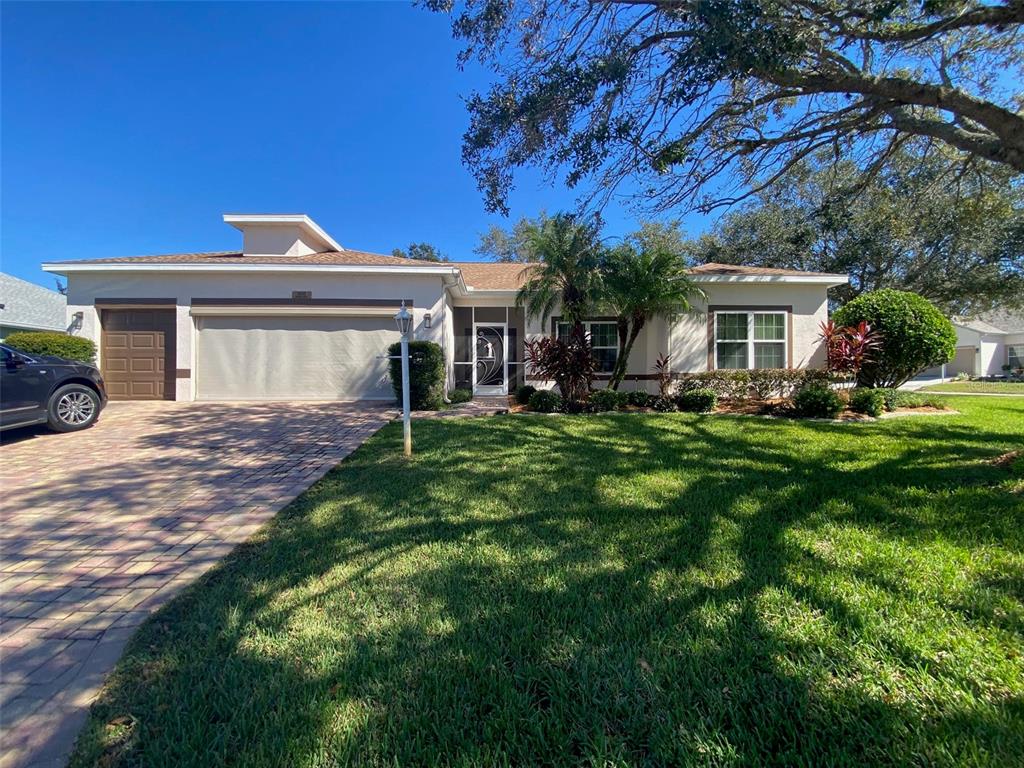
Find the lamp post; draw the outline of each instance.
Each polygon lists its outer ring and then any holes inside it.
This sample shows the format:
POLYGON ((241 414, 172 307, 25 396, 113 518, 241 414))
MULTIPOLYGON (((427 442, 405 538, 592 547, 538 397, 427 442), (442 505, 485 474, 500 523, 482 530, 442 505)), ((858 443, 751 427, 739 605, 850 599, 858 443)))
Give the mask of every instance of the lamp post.
POLYGON ((409 361, 409 335, 411 330, 413 317, 406 307, 404 300, 399 311, 394 317, 401 336, 401 360, 404 453, 405 456, 411 456, 412 450, 411 433, 409 361))

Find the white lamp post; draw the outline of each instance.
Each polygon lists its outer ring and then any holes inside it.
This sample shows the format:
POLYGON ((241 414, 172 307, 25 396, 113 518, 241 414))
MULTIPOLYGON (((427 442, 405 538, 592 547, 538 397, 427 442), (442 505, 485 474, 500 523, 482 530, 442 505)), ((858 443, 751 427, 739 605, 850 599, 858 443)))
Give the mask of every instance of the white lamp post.
POLYGON ((409 337, 412 326, 413 317, 406 307, 404 300, 399 311, 394 317, 401 336, 401 355, 402 389, 404 453, 405 457, 412 455, 411 431, 410 396, 409 361, 409 337))

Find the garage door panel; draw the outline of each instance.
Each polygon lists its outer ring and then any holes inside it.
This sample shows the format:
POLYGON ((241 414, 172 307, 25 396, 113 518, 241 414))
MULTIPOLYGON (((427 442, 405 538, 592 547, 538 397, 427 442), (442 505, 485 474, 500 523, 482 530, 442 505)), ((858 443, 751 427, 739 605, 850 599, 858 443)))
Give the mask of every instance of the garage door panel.
POLYGON ((168 371, 173 371, 173 360, 169 365, 167 358, 175 353, 175 311, 166 309, 136 310, 104 309, 102 314, 101 367, 107 385, 108 393, 112 399, 174 399, 174 382, 168 371))
POLYGON ((216 400, 393 399, 386 360, 378 359, 399 336, 390 317, 275 316, 263 317, 201 317, 197 356, 197 394, 199 398, 216 400))

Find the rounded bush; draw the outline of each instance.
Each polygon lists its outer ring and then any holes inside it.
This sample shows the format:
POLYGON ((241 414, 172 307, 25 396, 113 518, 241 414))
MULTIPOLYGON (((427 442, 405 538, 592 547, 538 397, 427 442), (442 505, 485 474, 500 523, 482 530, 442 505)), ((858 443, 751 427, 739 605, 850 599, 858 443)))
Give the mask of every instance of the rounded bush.
MULTIPOLYGON (((426 341, 409 341, 410 407, 415 410, 440 410, 444 405, 444 383, 445 373, 443 352, 437 343, 426 341)), ((401 343, 397 342, 389 346, 388 353, 391 357, 389 363, 391 382, 397 401, 402 402, 401 343)))
POLYGON ((529 385, 520 385, 515 392, 515 398, 517 403, 523 405, 527 405, 533 393, 537 391, 536 387, 529 385))
POLYGON ((10 333, 4 341, 8 346, 31 355, 49 355, 82 362, 91 363, 95 360, 96 348, 94 343, 89 339, 56 332, 27 332, 23 331, 10 333))
POLYGON ((624 406, 627 401, 626 394, 610 389, 602 389, 591 392, 588 402, 592 411, 597 412, 611 411, 624 406))
POLYGON ((793 403, 796 411, 799 416, 810 418, 834 418, 843 410, 843 401, 837 393, 828 387, 815 386, 803 389, 794 396, 793 403))
POLYGON ((465 388, 456 388, 449 395, 449 401, 453 404, 463 403, 472 400, 472 390, 465 388))
POLYGON ((839 326, 855 326, 861 322, 867 322, 881 337, 881 347, 862 367, 858 375, 858 385, 864 387, 897 387, 928 367, 944 363, 953 358, 956 346, 956 333, 951 322, 930 301, 915 293, 886 288, 861 295, 848 303, 834 314, 834 323, 839 326))
POLYGON ((887 409, 886 404, 886 391, 881 389, 859 388, 854 390, 850 396, 849 403, 850 410, 876 417, 880 415, 887 409))
POLYGON ((537 390, 529 397, 528 405, 531 410, 543 413, 549 413, 557 411, 562 407, 562 399, 560 395, 552 390, 543 389, 537 390))
POLYGON ((712 411, 717 405, 718 397, 715 391, 709 388, 703 389, 695 389, 686 391, 680 394, 676 401, 678 408, 682 411, 704 413, 712 411))
POLYGON ((636 407, 650 407, 652 403, 656 398, 652 395, 642 390, 637 390, 626 393, 627 404, 636 407))
POLYGON ((657 411, 664 412, 669 412, 676 411, 677 407, 675 401, 669 397, 656 397, 650 405, 657 411))

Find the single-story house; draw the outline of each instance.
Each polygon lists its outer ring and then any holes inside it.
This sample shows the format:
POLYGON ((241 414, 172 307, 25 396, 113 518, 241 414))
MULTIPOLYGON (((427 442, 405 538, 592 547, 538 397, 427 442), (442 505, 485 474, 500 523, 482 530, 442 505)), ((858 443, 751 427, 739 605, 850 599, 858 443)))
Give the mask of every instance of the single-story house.
POLYGON ((957 334, 957 347, 954 359, 944 366, 943 377, 952 377, 963 372, 972 376, 1001 376, 1006 374, 1002 367, 1009 365, 1013 369, 1024 367, 1024 312, 997 311, 974 318, 957 318, 952 321, 957 334))
POLYGON ((52 331, 64 333, 67 329, 66 318, 66 297, 60 293, 4 273, 0 273, 0 339, 6 338, 8 334, 18 331, 52 331))
MULTIPOLYGON (((243 233, 240 251, 94 259, 44 264, 45 270, 66 276, 68 283, 68 319, 73 331, 98 343, 100 365, 112 399, 247 400, 347 399, 391 399, 385 353, 398 336, 393 317, 403 301, 414 312, 414 338, 434 341, 444 349, 449 388, 468 387, 478 394, 501 394, 532 378, 523 361, 525 339, 560 332, 559 318, 527 317, 514 299, 530 270, 529 265, 473 262, 433 263, 375 254, 343 247, 306 215, 228 215, 223 220, 243 233)), ((675 372, 728 368, 821 366, 825 363, 818 325, 827 318, 827 288, 847 281, 844 275, 708 264, 693 269, 693 277, 708 295, 695 312, 671 321, 655 320, 639 337, 630 359, 629 386, 654 389, 654 360, 668 352, 675 372)), ((587 322, 606 379, 616 354, 615 326, 607 317, 595 317, 587 322)))

